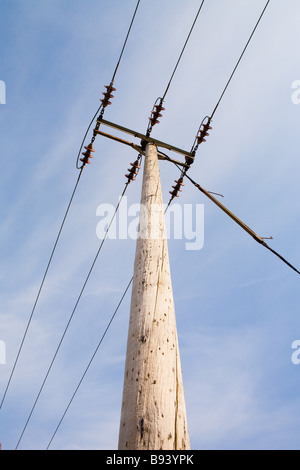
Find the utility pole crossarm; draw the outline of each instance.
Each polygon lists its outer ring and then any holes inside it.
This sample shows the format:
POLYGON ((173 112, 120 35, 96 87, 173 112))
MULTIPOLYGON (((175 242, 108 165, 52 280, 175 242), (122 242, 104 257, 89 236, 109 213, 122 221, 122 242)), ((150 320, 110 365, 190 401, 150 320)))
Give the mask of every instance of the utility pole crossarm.
MULTIPOLYGON (((97 122, 120 131, 134 136, 140 139, 144 143, 151 143, 157 147, 161 147, 166 149, 188 157, 194 158, 194 154, 192 153, 164 142, 158 140, 154 138, 122 126, 108 121, 103 119, 97 122)), ((97 130, 94 130, 94 133, 101 134, 101 131, 97 130)))
MULTIPOLYGON (((145 149, 133 143, 107 133, 97 130, 97 134, 128 146, 132 148, 142 155, 145 155, 145 149)), ((179 166, 181 166, 185 168, 189 168, 189 165, 188 165, 177 160, 173 159, 166 155, 158 151, 158 159, 161 160, 166 160, 179 166)))

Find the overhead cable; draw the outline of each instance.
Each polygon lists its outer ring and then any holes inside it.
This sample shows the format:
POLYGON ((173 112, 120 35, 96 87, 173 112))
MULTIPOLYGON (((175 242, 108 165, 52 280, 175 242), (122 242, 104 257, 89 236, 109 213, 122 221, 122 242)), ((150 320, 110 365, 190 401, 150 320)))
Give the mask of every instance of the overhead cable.
MULTIPOLYGON (((118 304, 106 328, 103 333, 99 342, 84 372, 69 401, 67 406, 64 411, 60 420, 47 446, 46 450, 48 450, 64 419, 77 393, 90 367, 110 327, 129 289, 131 285, 133 280, 133 276, 132 276, 122 295, 118 304)), ((167 206, 164 213, 166 214, 167 210, 168 210, 168 206, 167 206)), ((166 156, 166 159, 169 159, 168 155, 162 154, 166 156)))
MULTIPOLYGON (((162 104, 168 92, 173 79, 187 45, 191 36, 193 30, 197 21, 205 0, 202 0, 199 8, 190 30, 183 47, 176 64, 172 73, 172 74, 162 98, 158 98, 155 103, 152 111, 151 116, 149 119, 149 123, 147 133, 148 137, 151 132, 154 125, 159 123, 158 118, 161 117, 161 113, 164 109, 162 104)), ((138 166, 138 160, 132 164, 132 170, 129 170, 129 174, 127 175, 129 183, 133 179, 135 179, 133 170, 138 166)), ((101 105, 90 124, 89 129, 93 122, 102 107, 101 105)), ((103 116, 100 116, 96 122, 100 124, 103 116)), ((98 129, 97 127, 94 132, 97 133, 98 129)), ((79 155, 76 162, 78 166, 78 161, 79 155)))
POLYGON ((153 107, 151 115, 149 119, 148 127, 147 132, 147 136, 150 136, 154 125, 160 122, 157 118, 162 117, 161 112, 165 110, 163 103, 168 92, 173 79, 187 45, 191 36, 193 30, 197 21, 205 0, 202 0, 199 8, 194 20, 187 37, 178 59, 173 71, 170 79, 163 95, 163 96, 157 99, 153 107))
POLYGON ((107 333, 120 307, 128 291, 133 280, 133 276, 125 289, 117 306, 98 344, 82 376, 63 414, 47 446, 46 450, 48 450, 56 434, 72 403, 83 381, 94 359, 107 333))
POLYGON ((264 8, 252 32, 240 56, 228 80, 214 109, 210 117, 211 121, 213 117, 225 93, 237 69, 248 47, 257 28, 262 19, 267 8, 270 2, 270 0, 268 0, 266 3, 264 8))
POLYGON ((25 330, 15 361, 7 384, 0 406, 0 410, 1 409, 7 394, 16 366, 28 332, 34 313, 41 294, 42 289, 52 261, 57 245, 65 223, 68 214, 76 191, 82 174, 82 168, 79 174, 73 191, 69 202, 60 228, 49 260, 41 283, 33 306, 30 317, 25 330))
MULTIPOLYGON (((278 257, 282 261, 286 264, 293 270, 299 274, 300 274, 299 270, 297 269, 281 255, 270 247, 265 241, 265 237, 261 237, 254 232, 251 228, 242 221, 217 199, 213 196, 211 192, 204 189, 201 185, 197 183, 186 173, 186 178, 198 189, 216 205, 227 215, 236 223, 257 242, 266 248, 278 257)), ((175 166, 179 168, 177 164, 175 166)))
MULTIPOLYGON (((209 136, 208 130, 212 130, 211 124, 213 117, 215 114, 235 73, 249 45, 258 26, 261 21, 270 2, 270 0, 268 0, 265 5, 257 21, 237 62, 222 92, 220 97, 215 106, 211 115, 204 118, 201 123, 196 136, 191 152, 194 156, 194 158, 186 157, 186 162, 188 163, 188 167, 181 171, 180 179, 181 184, 189 168, 193 164, 195 157, 196 153, 200 144, 206 141, 206 137, 209 136)), ((169 203, 170 204, 175 197, 178 197, 178 190, 170 191, 171 197, 169 203)))
POLYGON ((189 41, 194 28, 197 21, 202 8, 205 0, 203 0, 199 8, 193 23, 186 40, 179 57, 177 62, 175 66, 168 84, 162 98, 162 100, 164 100, 167 94, 179 64, 182 58, 184 52, 189 41))
POLYGON ((74 307, 65 328, 60 340, 47 371, 33 405, 23 429, 20 436, 16 446, 16 450, 17 450, 25 432, 43 389, 45 385, 58 353, 60 349, 67 332, 69 328, 78 306, 89 279, 91 275, 108 234, 108 233, 117 213, 130 181, 128 180, 125 185, 125 187, 110 221, 110 222, 103 238, 95 256, 89 271, 86 277, 74 307))
MULTIPOLYGON (((106 87, 107 91, 104 98, 108 98, 109 94, 107 92, 116 90, 113 87, 114 81, 122 59, 126 45, 127 45, 128 39, 132 29, 141 0, 138 0, 135 8, 126 37, 124 41, 122 49, 116 66, 111 79, 110 85, 106 87)), ((101 103, 89 124, 89 125, 83 139, 77 156, 76 166, 79 170, 81 167, 79 161, 81 153, 83 147, 87 136, 94 121, 100 112, 100 116, 103 117, 104 111, 106 106, 110 103, 104 99, 101 103)), ((92 144, 95 136, 93 136, 92 144)))
POLYGON ((82 160, 82 165, 78 166, 79 159, 88 133, 93 123, 99 112, 103 115, 105 108, 108 104, 107 98, 110 96, 110 92, 124 52, 137 12, 141 0, 138 0, 130 24, 117 64, 112 77, 111 84, 108 88, 105 97, 91 121, 84 136, 78 153, 76 165, 80 171, 69 203, 60 228, 48 263, 36 298, 34 304, 29 320, 26 327, 25 332, 12 369, 0 406, 1 409, 5 400, 7 393, 19 359, 31 322, 47 276, 60 237, 73 200, 78 187, 83 170, 86 164, 89 163, 89 159, 93 150, 92 144, 95 139, 95 133, 90 144, 86 147, 86 151, 82 160))

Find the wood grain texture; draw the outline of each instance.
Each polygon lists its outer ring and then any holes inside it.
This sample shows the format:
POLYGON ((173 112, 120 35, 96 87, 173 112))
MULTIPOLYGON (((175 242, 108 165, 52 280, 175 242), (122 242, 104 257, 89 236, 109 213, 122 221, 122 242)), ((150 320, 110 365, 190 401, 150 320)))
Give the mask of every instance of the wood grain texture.
POLYGON ((141 203, 140 232, 136 247, 127 348, 118 450, 181 450, 190 448, 187 426, 185 404, 174 307, 164 215, 157 151, 154 145, 148 143, 146 152, 141 203))

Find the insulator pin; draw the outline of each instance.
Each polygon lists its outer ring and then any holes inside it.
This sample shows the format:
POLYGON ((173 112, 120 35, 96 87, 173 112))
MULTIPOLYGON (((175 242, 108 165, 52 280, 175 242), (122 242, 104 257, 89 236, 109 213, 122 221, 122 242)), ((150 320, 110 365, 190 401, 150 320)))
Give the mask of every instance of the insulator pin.
POLYGON ((81 154, 85 157, 80 159, 80 161, 82 161, 84 165, 86 164, 90 164, 90 158, 94 158, 93 157, 91 154, 91 152, 95 152, 94 148, 92 143, 88 144, 90 145, 83 147, 87 150, 81 154))
POLYGON ((114 95, 112 95, 112 92, 117 90, 111 85, 107 86, 105 86, 105 87, 107 91, 102 93, 104 96, 104 98, 100 100, 102 103, 104 108, 107 106, 112 104, 110 100, 110 99, 114 98, 114 95))
POLYGON ((161 105, 163 104, 157 104, 159 105, 154 105, 151 116, 150 116, 149 120, 152 126, 159 123, 160 122, 158 119, 159 117, 163 117, 162 116, 161 112, 165 110, 165 108, 161 105))
POLYGON ((105 86, 105 87, 109 93, 116 91, 116 88, 115 88, 111 85, 107 86, 105 86))
POLYGON ((176 185, 172 186, 173 190, 173 191, 168 192, 172 195, 172 198, 177 197, 179 197, 178 192, 182 192, 181 186, 184 186, 183 182, 183 178, 182 177, 178 179, 180 180, 175 180, 176 185))
POLYGON ((129 182, 133 181, 136 179, 136 175, 137 175, 140 169, 141 168, 139 164, 139 160, 137 160, 133 163, 130 163, 131 167, 131 168, 127 170, 129 173, 125 175, 129 182))
POLYGON ((130 173, 126 175, 125 174, 126 178, 130 181, 128 182, 132 181, 135 181, 136 180, 136 176, 135 178, 132 173, 130 173))
POLYGON ((196 137, 197 141, 198 146, 199 145, 203 142, 206 142, 205 136, 209 136, 208 130, 211 130, 212 128, 210 125, 210 121, 207 121, 209 122, 205 124, 201 124, 200 128, 196 137))

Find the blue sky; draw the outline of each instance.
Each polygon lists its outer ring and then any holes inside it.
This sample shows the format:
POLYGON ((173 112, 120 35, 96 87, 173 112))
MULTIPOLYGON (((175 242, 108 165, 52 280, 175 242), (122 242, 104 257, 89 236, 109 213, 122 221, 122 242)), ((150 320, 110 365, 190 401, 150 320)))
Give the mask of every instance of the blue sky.
MULTIPOLYGON (((2 170, 1 175, 1 305, 0 340, 6 343, 6 365, 0 365, 0 392, 4 391, 68 202, 79 172, 75 166, 78 150, 87 127, 112 76, 137 1, 133 0, 85 0, 0 0, 0 79, 6 83, 6 104, 0 106, 2 170)), ((299 449, 300 367, 291 362, 293 341, 300 339, 298 275, 258 244, 187 181, 177 204, 205 204, 205 240, 202 250, 186 251, 186 240, 168 240, 190 437, 192 449, 299 449)), ((299 226, 299 134, 300 106, 292 102, 293 84, 299 78, 299 1, 272 1, 214 117, 212 134, 200 147, 189 175, 207 189, 224 194, 221 201, 261 236, 273 236, 270 246, 300 268, 299 226)), ((95 143, 95 157, 83 174, 51 266, 7 395, 0 413, 0 439, 4 449, 14 449, 100 243, 96 235, 98 205, 116 204, 125 184, 124 175, 136 152, 99 136, 95 143)), ((152 136, 189 150, 203 117, 211 113, 264 6, 265 0, 208 0, 205 4, 166 98, 164 115, 152 136)), ((20 445, 20 449, 45 449, 132 274, 135 240, 107 239, 20 445)), ((196 0, 142 0, 116 79, 113 105, 106 110, 105 118, 145 133, 154 101, 163 94, 201 1, 196 0)), ((128 293, 52 443, 50 449, 113 449, 117 447, 130 300, 128 293)), ((161 178, 165 203, 178 170, 161 161, 161 178)), ((127 190, 128 205, 139 203, 142 175, 127 190)))

